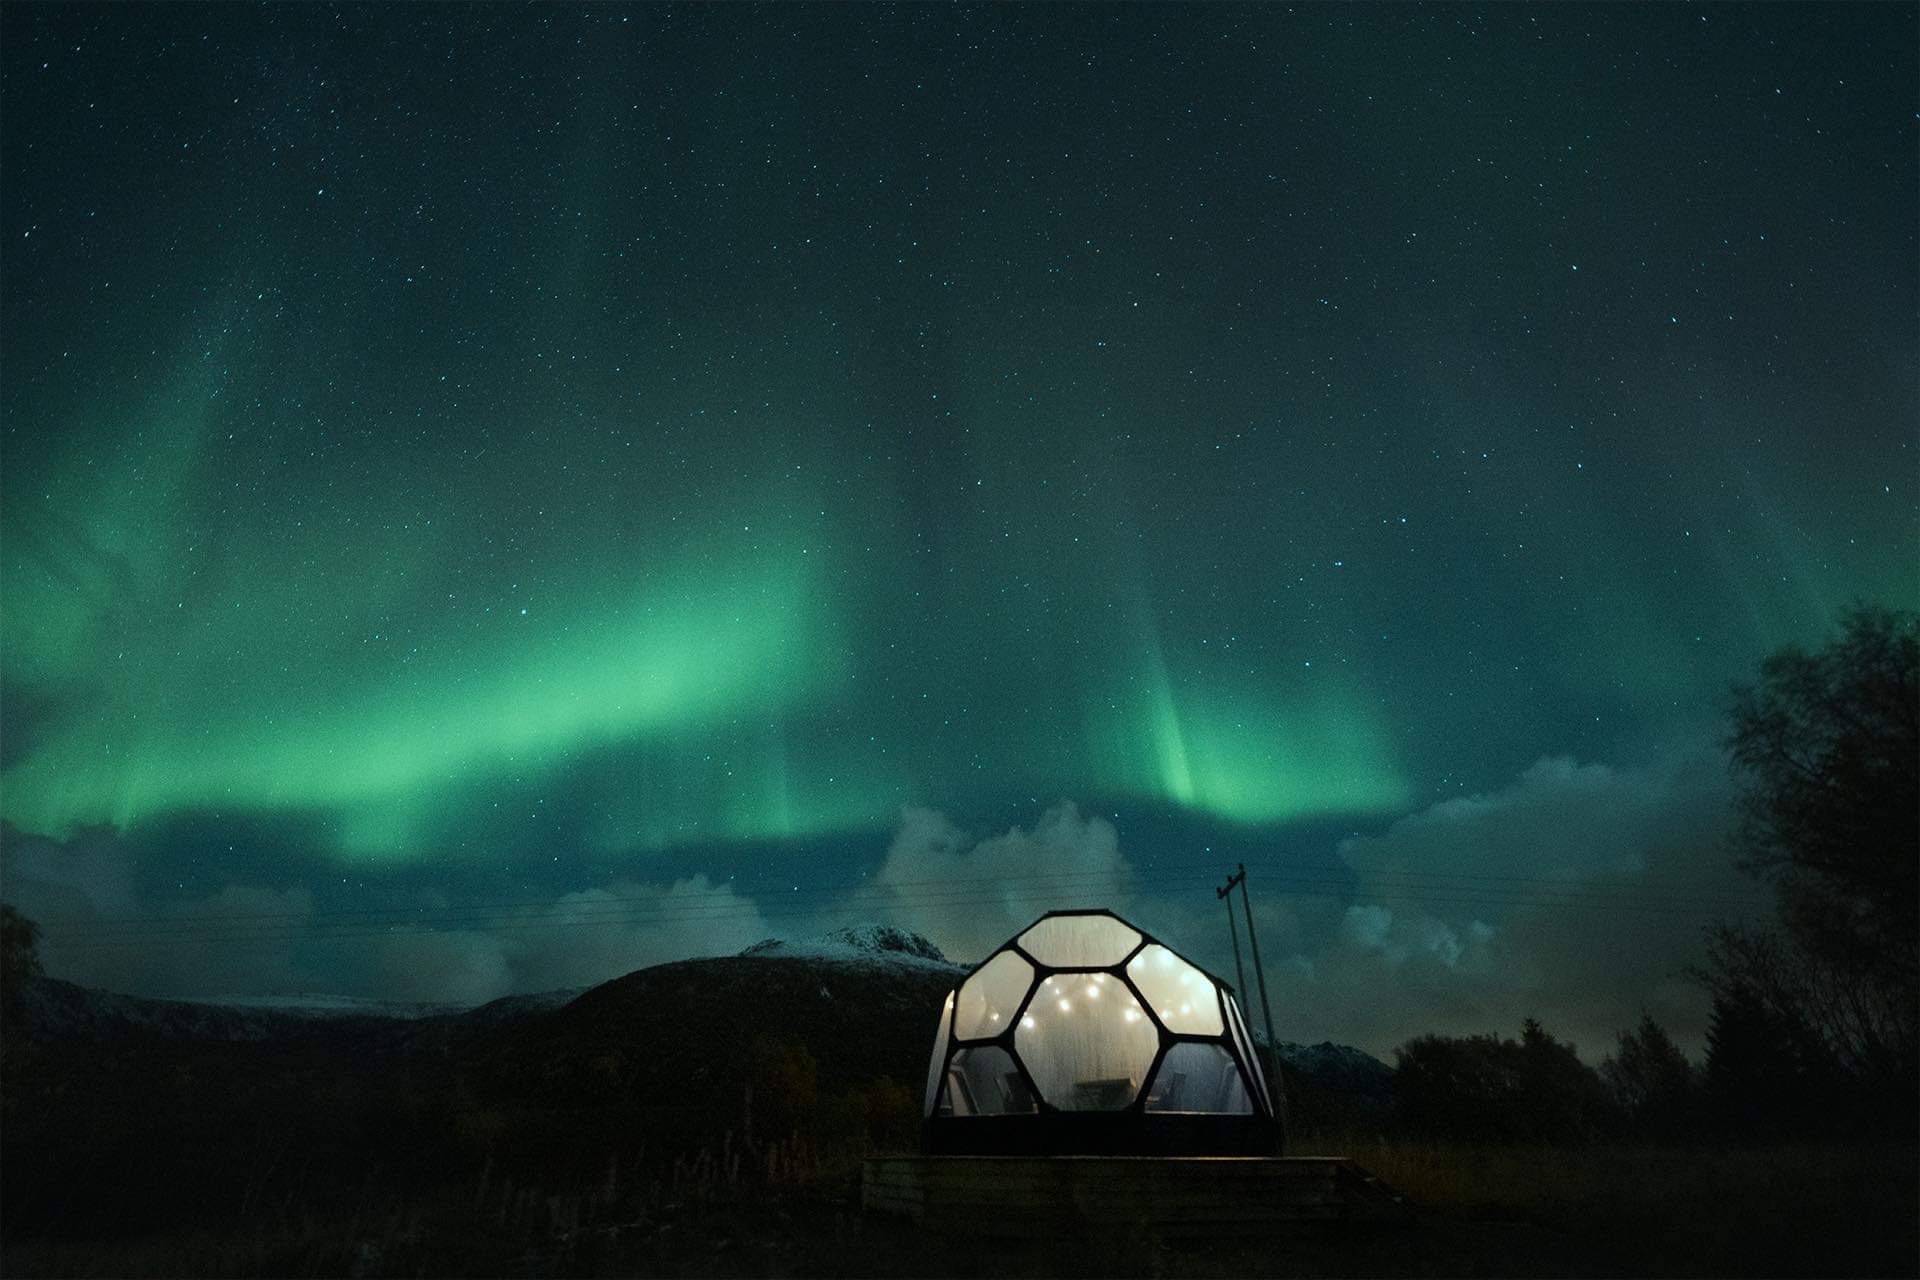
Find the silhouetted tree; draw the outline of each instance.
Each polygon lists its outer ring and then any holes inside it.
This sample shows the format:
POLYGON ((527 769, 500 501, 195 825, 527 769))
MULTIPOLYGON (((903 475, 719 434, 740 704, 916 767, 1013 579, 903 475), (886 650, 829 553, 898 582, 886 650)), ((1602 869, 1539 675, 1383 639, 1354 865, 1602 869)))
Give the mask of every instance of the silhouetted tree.
POLYGON ((1616 1127, 1617 1116, 1609 1093, 1597 1072, 1580 1060, 1573 1044, 1554 1040, 1535 1018, 1525 1019, 1520 1045, 1523 1057, 1522 1084, 1539 1113, 1538 1136, 1547 1140, 1591 1140, 1616 1127))
POLYGON ((1427 1136, 1483 1141, 1587 1142, 1614 1128, 1615 1113, 1607 1089, 1593 1069, 1582 1062, 1571 1045, 1553 1040, 1535 1019, 1527 1019, 1519 1041, 1488 1035, 1457 1037, 1430 1035, 1413 1039, 1396 1052, 1395 1093, 1396 1119, 1403 1129, 1427 1136))
POLYGON ((37 924, 8 904, 0 903, 0 1106, 11 1113, 15 1100, 15 1079, 22 1064, 28 1038, 23 997, 28 982, 42 973, 38 949, 40 932, 37 924))
POLYGON ((1920 615, 1864 606, 1848 615, 1841 638, 1816 654, 1789 647, 1765 659, 1759 684, 1735 688, 1730 743, 1735 763, 1748 775, 1740 839, 1747 866, 1781 888, 1794 931, 1814 945, 1848 954, 1865 944, 1881 954, 1885 965, 1911 982, 1920 972, 1920 710, 1920 615), (1818 918, 1799 922, 1791 913, 1810 909, 1818 918))
MULTIPOLYGON (((1745 783, 1736 843, 1743 868, 1775 887, 1780 917, 1776 929, 1721 925, 1709 933, 1705 980, 1736 1025, 1757 1024, 1756 1005, 1776 1032, 1766 1043, 1794 1043, 1802 1055, 1829 1060, 1824 1069, 1808 1059, 1790 1068, 1805 1083, 1831 1072, 1873 1091, 1910 1096, 1920 1059, 1915 1036, 1920 1017, 1920 707, 1920 615, 1863 606, 1848 614, 1840 638, 1816 653, 1787 648, 1764 660, 1758 683, 1734 689, 1728 746, 1745 783)), ((1726 1062, 1711 1084, 1732 1079, 1726 1062)))
POLYGON ((1711 1120, 1724 1131, 1743 1135, 1828 1129, 1833 1126, 1836 1097, 1830 1055, 1802 1019, 1780 1012, 1755 986, 1735 983, 1715 993, 1707 1035, 1707 1054, 1702 1076, 1711 1120))
POLYGON ((1697 1127, 1698 1084, 1695 1071, 1668 1034, 1650 1014, 1644 1013, 1636 1028, 1620 1033, 1616 1052, 1601 1063, 1600 1072, 1630 1128, 1643 1136, 1672 1137, 1684 1135, 1697 1127))
POLYGON ((0 903, 0 1022, 9 1032, 18 1027, 21 1014, 21 997, 27 982, 42 973, 38 950, 40 926, 8 904, 0 903))

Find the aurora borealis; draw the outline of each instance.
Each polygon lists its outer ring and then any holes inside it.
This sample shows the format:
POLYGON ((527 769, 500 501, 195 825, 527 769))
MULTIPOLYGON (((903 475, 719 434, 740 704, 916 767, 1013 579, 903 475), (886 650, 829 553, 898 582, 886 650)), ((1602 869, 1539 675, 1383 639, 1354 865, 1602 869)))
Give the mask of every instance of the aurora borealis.
POLYGON ((1917 602, 1915 20, 1911 7, 1322 8, 11 6, 4 10, 0 584, 5 816, 11 843, 112 838, 130 849, 139 902, 254 883, 347 911, 414 899, 585 893, 614 879, 842 883, 872 870, 910 805, 983 832, 1028 823, 1063 796, 1111 822, 1134 865, 1285 850, 1325 863, 1335 840, 1508 785, 1550 757, 1639 769, 1678 743, 1711 741, 1725 688, 1781 643, 1818 643, 1850 601, 1917 602))

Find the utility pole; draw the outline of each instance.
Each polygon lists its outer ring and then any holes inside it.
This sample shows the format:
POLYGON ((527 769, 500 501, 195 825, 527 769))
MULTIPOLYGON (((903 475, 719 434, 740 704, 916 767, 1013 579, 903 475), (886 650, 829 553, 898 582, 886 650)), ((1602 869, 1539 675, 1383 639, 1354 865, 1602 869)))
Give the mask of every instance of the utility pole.
POLYGON ((1243 862, 1222 888, 1216 890, 1217 897, 1227 902, 1230 930, 1233 934, 1236 968, 1243 993, 1245 989, 1244 973, 1241 969, 1236 927, 1231 908, 1230 893, 1236 886, 1240 889, 1262 1006, 1264 1022, 1268 1037, 1268 1077, 1269 1097, 1275 1117, 1280 1122, 1283 1150, 1287 1140, 1288 1121, 1285 1086, 1280 1076, 1280 1062, 1267 992, 1247 886, 1247 873, 1243 862))
POLYGON ((1270 1051, 1277 1058, 1277 1043, 1271 1017, 1271 1012, 1257 940, 1246 881, 1246 870, 1242 862, 1237 875, 1249 931, 1249 938, 1262 1004, 1270 1051))
POLYGON ((1233 945, 1233 949, 1236 965, 1236 979, 1239 991, 1245 993, 1246 987, 1237 933, 1237 923, 1232 911, 1230 895, 1234 887, 1244 879, 1244 871, 1240 876, 1229 878, 1225 886, 1216 890, 1217 897, 1225 902, 1233 945))

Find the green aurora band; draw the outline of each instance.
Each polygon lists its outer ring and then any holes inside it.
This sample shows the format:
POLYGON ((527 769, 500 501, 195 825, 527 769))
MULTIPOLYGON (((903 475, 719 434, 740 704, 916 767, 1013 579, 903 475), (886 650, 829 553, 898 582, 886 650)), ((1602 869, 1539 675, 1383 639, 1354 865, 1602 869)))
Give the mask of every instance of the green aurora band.
MULTIPOLYGON (((1723 691, 1782 643, 1820 643, 1851 600, 1916 604, 1913 168, 1905 62, 1863 60, 1846 40, 1804 48, 1791 9, 1706 25, 1685 13, 1493 10, 1484 22, 1339 9, 1115 7, 1094 30, 1067 10, 766 10, 728 6, 504 9, 9 5, 6 368, 0 383, 0 818, 32 834, 286 814, 348 866, 551 856, 643 861, 651 851, 860 833, 869 852, 908 803, 984 824, 1024 820, 1053 799, 1139 811, 1169 842, 1314 818, 1382 822, 1437 799, 1501 787, 1545 755, 1622 764, 1717 727, 1723 691), (1520 83, 1529 103, 1515 111, 1485 87, 1520 83), (1452 71, 1405 87, 1442 47, 1452 71), (1681 131, 1649 104, 1697 106, 1681 131)), ((1859 47, 1910 50, 1908 11, 1867 7, 1847 20, 1886 33, 1859 47)))
MULTIPOLYGON (((266 513, 227 500, 222 409, 202 360, 185 358, 168 394, 95 411, 69 447, 9 481, 0 627, 8 680, 56 708, 0 774, 0 813, 18 828, 60 836, 95 822, 127 828, 187 812, 318 813, 342 859, 410 859, 442 849, 435 833, 509 788, 584 779, 596 796, 591 846, 610 856, 716 841, 787 839, 886 826, 905 802, 950 807, 1012 794, 1158 803, 1238 825, 1403 811, 1420 793, 1406 762, 1407 726, 1446 706, 1440 680, 1395 683, 1369 673, 1367 637, 1434 609, 1390 556, 1375 557, 1391 607, 1324 595, 1297 624, 1276 626, 1230 600, 1226 612, 1256 619, 1221 645, 1217 621, 1168 589, 1192 532, 1166 527, 1125 544, 1045 513, 1045 485, 990 452, 970 463, 993 500, 943 517, 961 544, 1012 544, 1002 556, 960 554, 939 578, 916 577, 908 503, 850 504, 825 477, 849 474, 844 441, 828 431, 769 456, 711 445, 685 451, 678 488, 706 499, 689 509, 624 470, 550 486, 531 500, 533 515, 558 514, 540 536, 498 513, 524 479, 511 467, 469 479, 444 458, 413 458, 365 481, 351 502, 307 505, 278 488, 266 513), (1043 612, 1007 601, 1015 583, 1043 612), (1165 544, 1143 567, 1132 547, 1165 544)), ((1569 562, 1593 580, 1580 596, 1620 602, 1603 623, 1533 633, 1574 681, 1597 682, 1650 722, 1722 685, 1741 657, 1830 621, 1850 583, 1898 601, 1898 573, 1879 561, 1837 572, 1784 545, 1774 580, 1726 572, 1750 627, 1744 639, 1708 650, 1662 619, 1686 608, 1667 583, 1593 556, 1569 562)), ((855 467, 839 489, 885 494, 887 476, 855 467)), ((1533 677, 1506 692, 1515 715, 1544 695, 1533 677)), ((1574 508, 1580 526, 1604 538, 1606 512, 1574 508)))
MULTIPOLYGON (((341 856, 390 858, 429 847, 436 823, 501 783, 589 765, 600 748, 629 748, 634 768, 605 778, 601 844, 612 853, 698 841, 783 838, 886 824, 904 801, 966 798, 965 772, 880 732, 852 735, 820 718, 851 697, 880 637, 857 632, 858 601, 837 596, 833 536, 816 501, 790 500, 751 538, 719 520, 680 542, 678 556, 622 577, 586 567, 567 591, 534 605, 464 608, 388 643, 381 623, 433 591, 443 544, 394 515, 265 539, 241 556, 206 556, 193 496, 215 473, 206 411, 188 378, 184 394, 138 414, 105 466, 77 453, 40 478, 30 512, 13 514, 4 567, 4 641, 10 676, 62 695, 76 707, 6 770, 0 808, 16 827, 58 835, 102 821, 124 828, 185 811, 313 811, 330 816, 341 856)), ((1368 703, 1352 689, 1300 681, 1292 689, 1184 663, 1187 679, 1175 680, 1158 630, 1139 609, 1138 635, 1086 660, 1081 713, 1038 734, 1005 723, 972 751, 1065 793, 1164 802, 1234 822, 1259 823, 1318 813, 1391 810, 1410 794, 1368 703)))

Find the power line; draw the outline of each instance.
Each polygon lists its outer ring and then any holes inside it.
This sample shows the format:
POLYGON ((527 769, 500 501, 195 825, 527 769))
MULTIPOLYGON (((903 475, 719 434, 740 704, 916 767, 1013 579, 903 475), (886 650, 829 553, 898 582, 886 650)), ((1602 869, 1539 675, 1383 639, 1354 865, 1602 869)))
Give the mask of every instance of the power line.
MULTIPOLYGON (((1364 899, 1419 900, 1497 906, 1584 905, 1626 906, 1638 910, 1677 910, 1695 913, 1752 908, 1756 901, 1730 897, 1680 897, 1636 892, 1627 887, 1566 885, 1544 890, 1484 889, 1462 896, 1467 887, 1438 876, 1422 880, 1384 878, 1359 884, 1326 878, 1275 876, 1275 885, 1302 896, 1352 896, 1364 899), (1409 892, 1385 894, 1382 889, 1401 889, 1409 892)), ((78 941, 103 941, 123 936, 154 939, 205 934, 209 929, 231 937, 274 936, 274 925, 248 930, 245 925, 265 921, 287 921, 299 925, 302 935, 325 929, 402 925, 483 927, 521 922, 527 911, 559 909, 555 899, 534 899, 521 903, 432 909, 372 909, 362 912, 314 913, 273 913, 205 919, 158 918, 149 923, 126 920, 77 926, 78 941)), ((679 920, 768 913, 767 905, 731 892, 683 895, 611 898, 566 905, 565 915, 587 922, 635 911, 679 920)), ((1111 872, 1004 878, 995 883, 1020 887, 1023 895, 1078 892, 1112 883, 1115 888, 1188 885, 1197 877, 1133 877, 1111 872)), ((832 906, 904 906, 966 903, 968 881, 954 881, 955 891, 900 895, 885 885, 864 885, 833 900, 832 906)), ((767 904, 840 891, 824 887, 774 896, 767 904)))
MULTIPOLYGON (((745 895, 791 895, 795 893, 814 895, 875 888, 941 886, 1063 880, 1131 875, 1133 870, 1121 871, 1111 869, 1034 875, 941 878, 878 883, 870 879, 796 889, 789 881, 768 881, 755 885, 737 885, 730 880, 705 890, 678 895, 681 899, 738 897, 745 895)), ((227 920, 271 919, 310 919, 320 916, 362 916, 417 913, 423 911, 469 911, 552 905, 562 893, 438 907, 395 907, 339 909, 315 913, 291 912, 250 913, 223 917, 227 920)), ((166 923, 179 917, 149 914, 117 917, 51 917, 40 921, 46 927, 119 924, 166 923)), ((1212 864, 1197 862, 1161 864, 1165 870, 1197 870, 1212 864)), ((639 902, 638 896, 615 900, 639 902)))
MULTIPOLYGON (((1670 879, 1599 885, 1548 877, 1400 870, 1369 875, 1342 864, 1305 864, 1298 874, 1275 875, 1276 883, 1304 886, 1433 888, 1447 890, 1474 889, 1492 903, 1570 895, 1585 901, 1606 898, 1656 905, 1749 907, 1753 897, 1670 879)), ((801 888, 784 881, 753 885, 717 884, 706 890, 671 894, 672 903, 697 907, 703 900, 736 901, 743 897, 781 898, 844 894, 854 898, 906 888, 1008 885, 1056 886, 1066 892, 1082 881, 1164 883, 1168 877, 1158 874, 1142 877, 1130 868, 1014 876, 961 877, 879 882, 870 879, 801 888)), ((277 920, 324 924, 333 921, 371 924, 386 916, 411 919, 481 919, 481 913, 553 908, 563 894, 437 906, 381 907, 235 914, 219 917, 218 925, 277 920)), ((94 933, 144 925, 200 927, 215 922, 151 914, 115 917, 52 917, 41 922, 48 929, 74 929, 94 933)), ((569 910, 618 910, 630 903, 657 902, 659 894, 611 896, 570 906, 569 910)), ((1153 871, 1205 870, 1212 863, 1163 863, 1153 871)))
MULTIPOLYGON (((570 928, 707 923, 801 915, 824 910, 820 904, 776 901, 765 905, 749 900, 702 904, 670 899, 641 908, 626 900, 579 905, 563 915, 529 919, 523 915, 441 916, 427 920, 393 921, 382 927, 378 921, 342 919, 300 927, 233 930, 228 919, 173 922, 187 927, 170 932, 146 931, 69 939, 48 938, 64 952, 136 946, 293 941, 310 942, 376 938, 422 937, 450 931, 445 926, 499 933, 570 928)), ((1709 904, 1586 893, 1477 895, 1383 892, 1364 892, 1363 900, 1475 907, 1542 908, 1566 906, 1649 915, 1708 918, 1729 907, 1751 910, 1758 902, 1709 904)), ((994 905, 1007 901, 1008 893, 988 896, 964 891, 910 895, 860 893, 833 902, 834 907, 882 906, 897 909, 994 905)), ((1059 885, 1060 876, 1006 877, 998 883, 1030 885, 1023 895, 1084 891, 1107 879, 1122 887, 1118 873, 1079 873, 1085 884, 1059 885)), ((1273 877, 1291 897, 1353 898, 1356 886, 1318 887, 1326 882, 1273 877)), ((1127 888, 1179 888, 1202 882, 1197 877, 1124 877, 1127 888)))
MULTIPOLYGON (((979 896, 973 889, 955 892, 898 896, 887 893, 859 894, 833 900, 830 904, 790 902, 792 894, 763 905, 751 899, 688 905, 674 898, 651 902, 645 908, 633 905, 646 900, 629 898, 615 902, 587 903, 565 908, 565 917, 547 919, 552 924, 674 923, 804 914, 823 910, 825 906, 885 906, 906 907, 983 905, 1003 901, 1009 895, 979 896)), ((437 929, 407 927, 457 925, 466 928, 511 928, 543 923, 528 920, 524 914, 440 915, 430 919, 391 921, 344 920, 318 923, 316 930, 355 930, 351 934, 275 926, 230 932, 227 919, 176 922, 186 927, 172 931, 125 931, 83 940, 73 945, 105 945, 109 942, 207 938, 236 939, 323 936, 393 936, 396 929, 423 934, 437 929)), ((1095 881, 1083 885, 1034 887, 1021 894, 1080 892, 1097 886, 1095 881)), ((1135 880, 1133 884, 1180 887, 1199 882, 1193 877, 1135 880)), ((552 910, 556 904, 548 900, 528 909, 552 910)))

